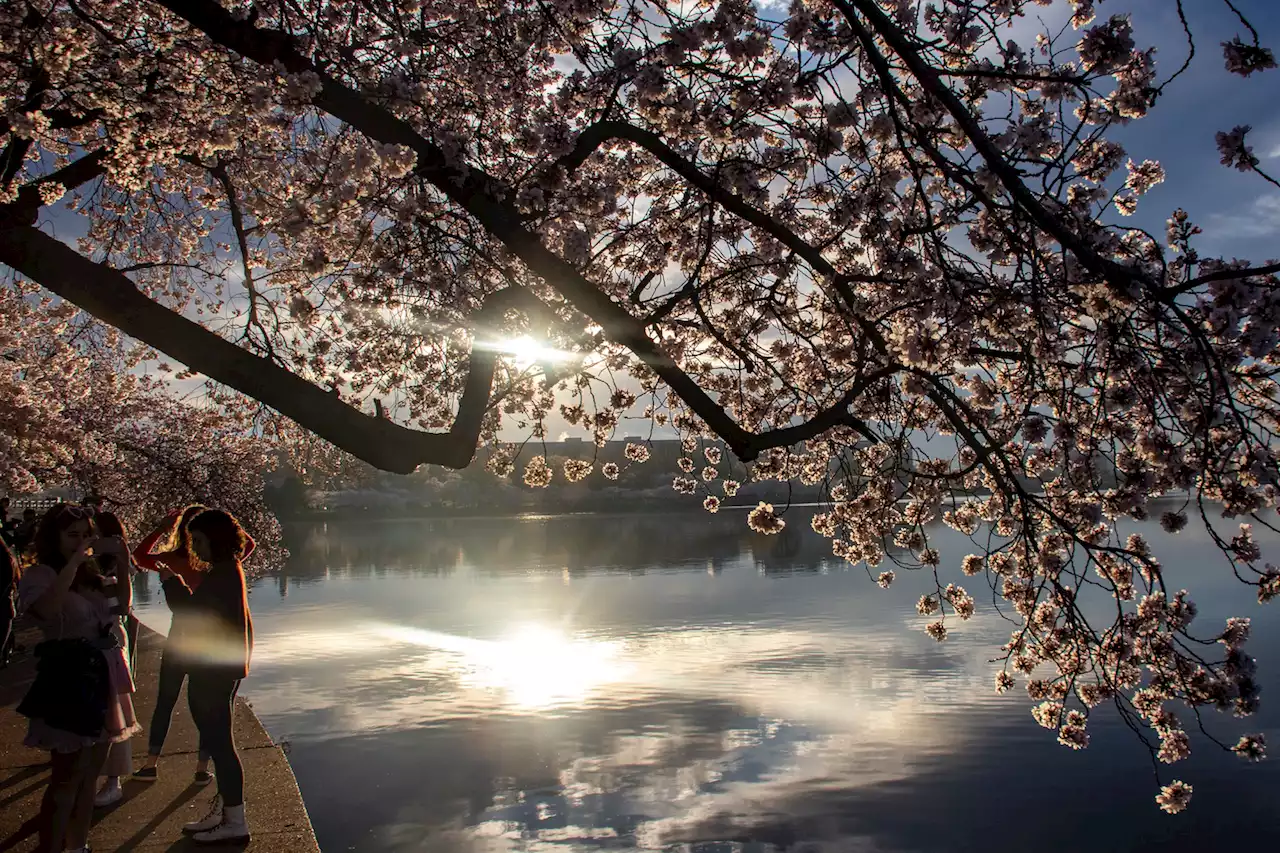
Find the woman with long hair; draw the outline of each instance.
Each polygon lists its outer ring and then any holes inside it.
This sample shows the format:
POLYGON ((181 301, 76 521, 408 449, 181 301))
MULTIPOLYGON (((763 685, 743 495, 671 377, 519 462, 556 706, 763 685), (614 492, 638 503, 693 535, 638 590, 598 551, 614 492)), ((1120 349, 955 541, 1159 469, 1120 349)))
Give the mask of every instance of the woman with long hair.
MULTIPOLYGON (((104 591, 116 620, 111 630, 124 650, 131 674, 135 674, 137 623, 132 611, 132 592, 133 564, 127 545, 126 531, 121 521, 114 513, 107 511, 97 511, 93 521, 101 536, 120 540, 122 547, 119 553, 100 554, 97 558, 104 585, 104 591)), ((124 797, 120 779, 132 772, 132 740, 126 740, 112 744, 106 763, 99 774, 106 777, 106 781, 95 797, 95 807, 112 806, 124 797)))
POLYGON ((95 556, 110 554, 126 560, 122 541, 98 537, 90 509, 60 503, 45 513, 34 538, 35 564, 24 572, 19 587, 19 609, 31 615, 45 638, 37 648, 38 670, 34 683, 17 710, 30 719, 25 744, 50 752, 51 773, 38 818, 40 850, 55 853, 67 850, 85 851, 92 815, 95 782, 112 743, 125 741, 138 730, 130 694, 135 690, 124 654, 111 630, 119 621, 111 611, 95 556))
MULTIPOLYGON (((180 693, 187 674, 187 666, 180 653, 184 621, 179 613, 175 611, 161 660, 157 689, 157 699, 149 729, 147 761, 132 777, 140 781, 153 782, 158 779, 158 763, 180 693)), ((139 569, 172 573, 182 578, 189 590, 196 591, 205 576, 192 565, 186 527, 194 517, 206 509, 203 505, 193 504, 170 513, 158 527, 138 544, 133 553, 134 562, 139 569)), ((194 783, 203 786, 212 782, 212 776, 208 771, 209 756, 202 743, 198 752, 194 783)), ((249 552, 254 547, 250 541, 249 552)))
POLYGON ((234 516, 221 510, 204 510, 188 522, 187 531, 192 555, 207 567, 204 580, 193 592, 180 576, 167 571, 161 571, 166 599, 175 614, 185 620, 186 628, 178 641, 179 650, 188 667, 190 707, 203 744, 213 759, 219 791, 206 818, 183 827, 199 843, 245 842, 249 839, 243 798, 244 776, 233 738, 234 701, 242 679, 248 675, 253 643, 253 632, 242 560, 247 556, 250 539, 234 516))

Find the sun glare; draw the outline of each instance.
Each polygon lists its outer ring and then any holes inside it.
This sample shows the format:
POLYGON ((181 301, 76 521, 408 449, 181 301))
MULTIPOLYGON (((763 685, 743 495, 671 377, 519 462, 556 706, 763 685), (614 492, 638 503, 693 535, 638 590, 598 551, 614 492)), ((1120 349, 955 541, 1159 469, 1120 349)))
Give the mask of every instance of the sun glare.
POLYGON ((506 639, 486 644, 470 656, 476 685, 503 691, 513 703, 528 708, 539 708, 582 700, 602 685, 624 679, 628 667, 618 659, 616 643, 570 638, 559 632, 539 626, 529 626, 514 633, 506 639))
POLYGON ((519 629, 499 640, 481 640, 409 628, 383 626, 380 632, 386 638, 452 653, 462 685, 478 689, 500 691, 512 705, 529 709, 539 709, 581 701, 602 686, 629 678, 631 666, 619 658, 620 643, 570 637, 559 631, 532 624, 519 629))
POLYGON ((556 349, 544 346, 533 338, 527 335, 499 342, 495 348, 499 351, 512 356, 516 367, 522 370, 536 364, 562 360, 568 358, 569 354, 556 349))

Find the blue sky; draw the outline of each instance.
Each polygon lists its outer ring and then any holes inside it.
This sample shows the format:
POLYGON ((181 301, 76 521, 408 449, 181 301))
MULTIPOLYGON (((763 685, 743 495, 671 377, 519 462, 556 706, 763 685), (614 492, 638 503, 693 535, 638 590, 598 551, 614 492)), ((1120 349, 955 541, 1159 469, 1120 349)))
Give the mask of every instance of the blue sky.
MULTIPOLYGON (((1163 163, 1167 181, 1146 194, 1133 221, 1161 237, 1165 218, 1177 207, 1183 207, 1205 231, 1199 246, 1203 255, 1222 255, 1259 261, 1280 256, 1280 191, 1255 175, 1220 165, 1214 134, 1245 123, 1254 127, 1248 139, 1263 168, 1274 176, 1280 171, 1280 68, 1255 74, 1246 80, 1224 70, 1220 43, 1238 34, 1247 40, 1248 34, 1220 0, 1189 0, 1185 5, 1198 50, 1191 69, 1174 83, 1147 117, 1117 131, 1113 138, 1125 146, 1134 160, 1154 159, 1163 163)), ((1157 45, 1157 66, 1162 80, 1178 68, 1186 54, 1186 45, 1173 0, 1116 0, 1099 4, 1099 15, 1132 9, 1135 38, 1140 46, 1157 45)), ((1280 50, 1280 4, 1274 0, 1240 0, 1237 5, 1258 30, 1264 45, 1280 50)))

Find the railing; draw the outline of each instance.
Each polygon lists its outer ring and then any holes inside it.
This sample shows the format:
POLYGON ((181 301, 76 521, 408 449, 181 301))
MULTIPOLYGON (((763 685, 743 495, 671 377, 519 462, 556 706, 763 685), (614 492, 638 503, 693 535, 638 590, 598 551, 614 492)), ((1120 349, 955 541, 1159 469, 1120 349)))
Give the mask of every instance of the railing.
POLYGON ((10 514, 20 514, 28 508, 36 510, 37 514, 46 511, 60 502, 60 500, 55 498, 41 498, 15 497, 11 499, 10 508, 10 514))

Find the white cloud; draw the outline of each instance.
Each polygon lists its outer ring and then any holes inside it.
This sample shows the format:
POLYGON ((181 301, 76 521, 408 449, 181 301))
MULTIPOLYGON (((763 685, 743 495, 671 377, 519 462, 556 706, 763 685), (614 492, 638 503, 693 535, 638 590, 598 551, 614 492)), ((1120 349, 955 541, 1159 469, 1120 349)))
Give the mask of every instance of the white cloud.
POLYGON ((1271 193, 1254 199, 1251 203, 1231 212, 1214 213, 1209 216, 1206 229, 1207 234, 1212 240, 1228 242, 1272 236, 1280 234, 1280 193, 1271 193))

